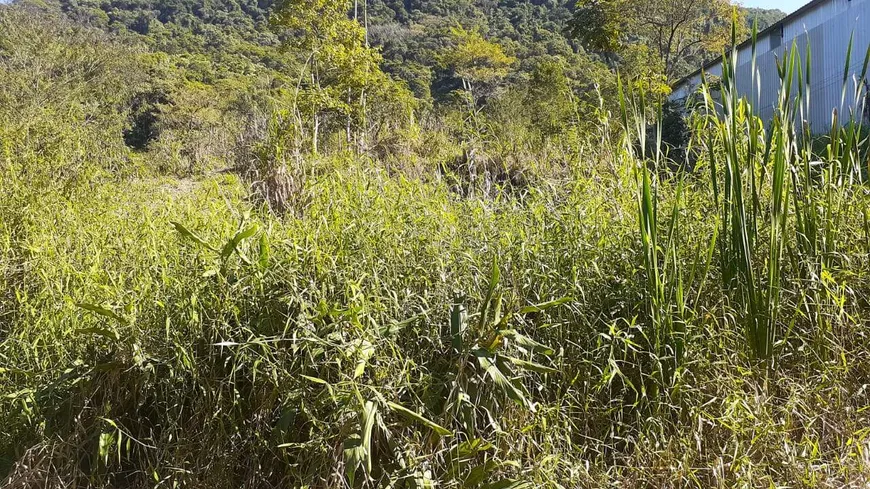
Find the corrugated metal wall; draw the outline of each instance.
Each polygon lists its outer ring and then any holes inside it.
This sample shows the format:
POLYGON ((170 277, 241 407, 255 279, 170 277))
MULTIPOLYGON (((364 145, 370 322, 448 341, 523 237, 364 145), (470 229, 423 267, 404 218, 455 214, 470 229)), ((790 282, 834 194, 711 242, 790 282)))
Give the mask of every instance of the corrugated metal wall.
MULTIPOLYGON (((813 133, 826 132, 830 127, 834 109, 841 113, 841 120, 848 118, 849 111, 854 110, 854 90, 863 65, 865 55, 870 44, 870 0, 827 0, 793 19, 789 19, 782 27, 758 40, 757 49, 757 76, 753 90, 751 67, 751 47, 744 48, 738 54, 738 67, 737 72, 738 90, 755 102, 760 115, 766 119, 772 118, 780 89, 777 71, 777 60, 782 60, 787 50, 796 42, 800 58, 805 67, 808 43, 811 51, 810 112, 803 117, 810 122, 813 133), (854 32, 854 39, 845 104, 841 104, 843 89, 843 77, 850 37, 854 32), (780 39, 770 39, 778 35, 780 39)), ((701 83, 700 75, 696 75, 672 94, 671 99, 683 99, 701 83)), ((721 64, 710 67, 706 72, 712 75, 721 76, 721 64)))

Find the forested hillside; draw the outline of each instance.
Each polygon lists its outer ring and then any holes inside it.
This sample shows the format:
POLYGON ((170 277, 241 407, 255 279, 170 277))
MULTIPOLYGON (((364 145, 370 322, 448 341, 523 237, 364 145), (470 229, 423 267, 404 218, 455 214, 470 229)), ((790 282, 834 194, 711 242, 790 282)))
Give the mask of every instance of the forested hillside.
MULTIPOLYGON (((802 76, 813 56, 792 51, 781 60, 775 119, 763 121, 729 74, 701 85, 683 107, 665 101, 672 82, 749 36, 755 14, 762 29, 783 14, 736 9, 726 0, 286 0, 278 4, 238 0, 18 0, 0 9, 0 487, 16 489, 117 488, 302 489, 865 488, 870 482, 870 219, 867 70, 837 88, 857 110, 836 112, 829 127, 811 127, 802 120, 811 81, 802 76)), ((870 60, 870 47, 856 45, 853 60, 870 60)))
POLYGON ((754 8, 746 8, 746 17, 749 27, 757 20, 758 29, 761 31, 766 29, 786 16, 786 14, 779 10, 773 10, 754 8))
MULTIPOLYGON (((575 6, 572 0, 534 2, 461 0, 413 1, 375 0, 354 4, 351 14, 364 29, 365 43, 375 49, 377 66, 391 81, 381 94, 391 100, 384 115, 393 126, 407 119, 407 111, 417 111, 418 118, 451 111, 463 87, 462 64, 502 64, 477 85, 478 109, 488 113, 491 123, 527 127, 544 138, 565 131, 573 112, 563 108, 575 104, 583 113, 596 111, 601 106, 616 109, 616 70, 661 92, 667 92, 667 85, 722 51, 730 15, 705 6, 687 14, 691 22, 672 32, 707 47, 677 54, 678 45, 658 53, 651 38, 649 46, 637 41, 647 34, 641 16, 619 27, 633 41, 600 43, 603 33, 594 31, 592 40, 583 37, 584 28, 596 25, 613 13, 601 12, 585 18, 584 1, 575 6), (666 66, 665 57, 670 57, 679 55, 678 63, 666 66), (461 56, 451 64, 450 51, 461 56)), ((137 59, 136 92, 131 101, 126 139, 131 148, 163 153, 165 164, 179 171, 198 171, 227 156, 229 142, 248 140, 241 127, 264 132, 266 123, 262 116, 293 97, 316 98, 332 116, 352 110, 345 101, 323 99, 322 87, 311 87, 307 75, 310 50, 292 42, 301 32, 277 23, 273 3, 229 0, 218 2, 153 0, 84 2, 64 0, 38 9, 59 10, 73 22, 112 33, 154 54, 137 59), (201 139, 218 132, 225 145, 200 144, 201 139)), ((781 16, 779 11, 741 10, 741 21, 749 26, 757 16, 760 29, 781 16)), ((636 11, 645 2, 622 0, 618 7, 625 12, 636 11)), ((358 125, 359 113, 349 119, 358 125)), ((337 84, 361 82, 332 80, 337 84)))
MULTIPOLYGON (((579 42, 568 31, 575 9, 575 0, 521 1, 437 0, 427 1, 372 0, 355 6, 355 14, 368 26, 370 43, 382 49, 386 69, 407 81, 419 96, 427 96, 433 83, 445 92, 450 84, 439 79, 437 54, 449 41, 450 30, 458 26, 482 33, 487 39, 495 41, 520 60, 520 71, 530 72, 536 60, 548 57, 561 58, 570 64, 590 62, 579 42)), ((273 7, 271 1, 254 2, 236 1, 211 2, 158 0, 138 2, 111 1, 81 2, 63 0, 60 4, 61 9, 77 21, 115 32, 126 31, 137 33, 154 50, 174 54, 186 53, 201 64, 215 64, 238 73, 249 73, 254 69, 249 63, 257 64, 260 70, 290 72, 273 51, 279 44, 279 35, 274 28, 269 29, 269 17, 273 7)), ((757 18, 761 30, 785 15, 778 10, 742 9, 742 14, 748 27, 757 18)))
MULTIPOLYGON (((556 57, 571 62, 589 62, 588 57, 576 55, 578 44, 566 38, 563 32, 571 15, 570 2, 475 2, 470 0, 410 2, 375 0, 358 7, 358 18, 367 17, 370 43, 382 49, 385 69, 408 83, 419 98, 427 101, 433 96, 444 96, 455 87, 438 64, 438 55, 450 41, 451 29, 461 27, 483 33, 486 38, 497 41, 512 55, 521 60, 520 70, 530 71, 536 60, 545 57, 556 57)), ((133 32, 153 50, 184 56, 183 63, 189 75, 206 82, 235 75, 267 74, 274 77, 289 76, 294 72, 292 63, 301 61, 292 56, 288 59, 278 53, 280 30, 268 27, 272 2, 169 2, 161 0, 131 3, 120 1, 93 3, 62 1, 59 7, 73 19, 114 32, 133 32)))

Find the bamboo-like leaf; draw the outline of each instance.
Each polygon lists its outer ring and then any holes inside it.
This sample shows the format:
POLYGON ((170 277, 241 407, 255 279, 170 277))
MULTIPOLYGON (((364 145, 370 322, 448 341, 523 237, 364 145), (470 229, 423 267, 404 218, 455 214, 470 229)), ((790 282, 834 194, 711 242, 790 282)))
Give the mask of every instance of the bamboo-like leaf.
POLYGON ((356 473, 360 465, 364 463, 366 455, 362 440, 358 434, 353 434, 346 439, 344 443, 345 471, 345 475, 351 488, 355 486, 356 473))
POLYGON ((259 254, 258 265, 261 270, 266 270, 268 267, 271 254, 271 249, 269 240, 268 236, 265 232, 260 236, 259 243, 259 254))
POLYGON ((508 356, 502 355, 502 357, 509 361, 512 364, 522 369, 544 374, 555 374, 559 373, 559 370, 554 368, 528 361, 508 356))
POLYGON ((521 314, 525 314, 541 312, 545 310, 565 304, 574 300, 570 297, 562 297, 562 298, 547 302, 529 306, 524 307, 520 311, 521 314))
POLYGON ((523 392, 518 388, 514 384, 509 377, 510 373, 503 372, 496 359, 492 357, 489 351, 483 349, 475 351, 475 354, 481 367, 499 389, 503 391, 509 398, 523 406, 528 406, 529 402, 523 392))
POLYGON ((463 488, 472 488, 477 487, 490 476, 490 474, 499 468, 500 464, 494 460, 488 460, 482 464, 473 467, 463 482, 463 488))
MULTIPOLYGON (((258 231, 259 227, 257 224, 253 224, 253 225, 244 230, 237 233, 226 243, 221 252, 221 257, 225 262, 232 254, 232 253, 237 251, 239 244, 252 236, 258 231)), ((245 259, 240 254, 239 256, 245 259)))
POLYGON ((300 377, 313 383, 325 386, 329 393, 331 398, 334 399, 335 395, 334 389, 330 383, 322 379, 315 377, 305 375, 301 375, 300 377))
POLYGON ((518 345, 528 350, 533 351, 547 355, 551 355, 555 353, 553 349, 530 338, 512 329, 510 330, 502 330, 498 334, 513 341, 518 345))
POLYGON ((844 65, 840 106, 838 112, 842 111, 848 85, 849 73, 851 66, 851 60, 854 42, 854 30, 850 33, 850 38, 847 47, 846 57, 844 65))
POLYGON ((171 223, 175 228, 177 232, 187 239, 214 252, 219 250, 208 243, 198 235, 191 231, 181 224, 173 221, 171 223))
POLYGON ((93 327, 91 328, 84 328, 76 330, 77 333, 82 334, 89 334, 104 337, 116 341, 120 339, 117 333, 113 331, 103 328, 93 327))
POLYGON ((352 351, 352 355, 356 357, 356 364, 354 372, 354 380, 360 377, 364 374, 369 361, 376 352, 374 345, 367 340, 361 339, 356 342, 352 351))
POLYGON ((513 479, 504 479, 499 481, 482 485, 479 489, 530 489, 535 486, 531 483, 522 481, 518 481, 513 479))
POLYGON ((365 455, 365 463, 367 474, 371 474, 373 457, 372 442, 373 429, 377 418, 379 414, 376 403, 367 400, 363 410, 361 422, 361 428, 362 444, 365 455))
POLYGON ((498 283, 500 279, 500 273, 497 255, 493 259, 492 267, 486 295, 481 308, 479 327, 482 330, 487 323, 490 306, 498 283))
POLYGON ((408 418, 416 422, 418 422, 428 427, 440 435, 445 436, 452 436, 453 432, 416 412, 399 404, 387 401, 387 405, 391 410, 408 418))
POLYGON ((452 341, 452 346, 455 352, 461 352, 464 348, 463 336, 467 328, 467 311, 465 307, 461 302, 457 302, 453 307, 451 314, 450 324, 452 341))
POLYGON ((112 447, 115 443, 115 434, 117 430, 110 432, 104 432, 100 434, 99 439, 98 454, 100 459, 104 464, 108 464, 109 453, 112 447))
POLYGON ((117 321, 123 324, 128 324, 127 320, 113 311, 105 307, 93 304, 87 303, 77 303, 76 306, 80 308, 117 321))
POLYGON ((859 80, 866 80, 868 72, 868 68, 870 68, 870 46, 868 46, 862 66, 862 70, 859 76, 859 80))
POLYGON ((415 472, 412 480, 413 484, 411 487, 415 489, 435 489, 435 484, 432 478, 431 471, 427 470, 425 471, 417 471, 415 472))
POLYGON ((854 31, 852 31, 847 47, 846 58, 844 66, 843 77, 842 81, 845 86, 848 82, 850 69, 851 67, 851 59, 853 50, 854 42, 854 31))
POLYGON ((322 379, 315 377, 305 375, 301 375, 300 377, 313 383, 319 384, 322 385, 330 385, 328 382, 322 379))
MULTIPOLYGON (((719 226, 713 228, 713 233, 708 246, 705 258, 705 265, 703 273, 701 275, 701 280, 697 290, 696 303, 700 302, 700 298, 704 288, 712 264, 714 251, 717 243, 719 232, 719 226)), ((694 282, 693 279, 690 284, 694 282)))

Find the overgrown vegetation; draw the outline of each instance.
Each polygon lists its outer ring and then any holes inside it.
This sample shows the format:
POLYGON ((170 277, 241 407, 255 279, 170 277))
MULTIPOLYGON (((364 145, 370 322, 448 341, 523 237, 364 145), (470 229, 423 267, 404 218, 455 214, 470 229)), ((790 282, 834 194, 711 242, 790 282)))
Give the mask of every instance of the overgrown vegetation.
MULTIPOLYGON (((870 481, 870 316, 870 195, 865 191, 869 144, 862 110, 833 123, 826 138, 805 137, 807 55, 792 47, 780 67, 781 97, 774 121, 763 121, 737 91, 732 67, 716 87, 702 86, 678 154, 666 142, 660 87, 634 72, 618 78, 608 61, 582 51, 531 55, 538 46, 521 37, 514 46, 480 24, 438 25, 432 11, 452 7, 472 18, 484 8, 470 2, 378 2, 292 1, 269 11, 267 5, 199 11, 187 4, 139 8, 118 3, 0 6, 0 324, 0 481, 11 488, 114 487, 419 487, 508 488, 555 487, 865 487, 870 481), (397 31, 443 29, 416 61, 401 62, 365 25, 389 14, 395 13, 397 31), (412 83, 408 72, 433 74, 412 83)), ((860 77, 842 79, 844 100, 864 101, 869 50, 860 77)), ((551 15, 567 23, 572 10, 551 1, 551 15)), ((543 5, 518 2, 517 11, 535 11, 543 5)))

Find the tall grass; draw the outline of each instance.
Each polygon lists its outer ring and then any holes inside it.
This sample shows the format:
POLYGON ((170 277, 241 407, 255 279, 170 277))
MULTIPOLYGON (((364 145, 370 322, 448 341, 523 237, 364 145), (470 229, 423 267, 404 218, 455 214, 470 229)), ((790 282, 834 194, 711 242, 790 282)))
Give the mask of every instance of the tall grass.
POLYGON ((454 192, 432 163, 428 173, 409 175, 377 161, 348 156, 306 160, 304 211, 277 215, 250 197, 248 184, 233 176, 212 176, 198 181, 99 174, 90 183, 21 179, 21 164, 39 162, 11 154, 0 168, 0 475, 7 487, 393 487, 397 488, 662 487, 864 487, 870 479, 870 402, 868 203, 856 165, 866 147, 859 123, 834 126, 824 154, 816 154, 801 119, 809 108, 807 65, 792 47, 777 73, 783 87, 774 121, 760 121, 750 98, 738 93, 732 51, 719 94, 705 85, 693 147, 708 165, 701 174, 671 162, 661 139, 658 104, 625 82, 618 124, 600 128, 601 139, 572 156, 578 164, 529 184, 521 193, 503 187, 483 194, 454 192))
MULTIPOLYGON (((753 102, 760 94, 739 92, 736 76, 737 48, 724 58, 722 80, 715 90, 720 92, 719 102, 715 101, 714 88, 705 83, 700 90, 706 115, 697 131, 710 130, 706 143, 713 195, 719 209, 718 218, 721 236, 719 260, 724 287, 733 292, 745 328, 748 345, 757 358, 770 359, 778 342, 787 336, 784 331, 778 332, 787 264, 782 263, 785 255, 798 265, 804 291, 801 295, 817 331, 824 335, 826 319, 823 277, 824 261, 836 255, 835 237, 844 217, 838 210, 845 196, 853 193, 850 186, 856 182, 854 164, 866 141, 859 141, 860 123, 854 113, 844 127, 835 110, 827 155, 815 155, 812 148, 813 130, 806 121, 810 108, 812 59, 811 46, 807 46, 805 65, 795 43, 778 63, 779 97, 773 121, 765 122, 756 115, 753 102)), ((753 33, 751 87, 758 87, 755 37, 753 33)), ((859 84, 855 94, 855 107, 862 98, 859 84)), ((844 95, 850 66, 848 61, 844 77, 844 95)))
MULTIPOLYGON (((643 91, 636 92, 630 85, 626 91, 620 79, 619 88, 620 104, 624 134, 624 157, 632 167, 637 190, 637 211, 641 249, 645 274, 645 299, 650 329, 646 335, 649 345, 649 351, 654 371, 643 387, 643 398, 649 394, 655 402, 660 393, 667 395, 676 386, 686 347, 686 324, 690 314, 684 275, 691 268, 679 258, 677 252, 683 200, 684 172, 670 180, 666 179, 667 165, 674 163, 668 160, 663 149, 661 101, 654 105, 657 109, 655 138, 651 156, 647 156, 647 113, 650 109, 643 91), (671 209, 664 224, 659 223, 660 186, 674 184, 671 209)), ((695 259, 692 263, 688 284, 693 285, 694 273, 702 263, 695 259)))

